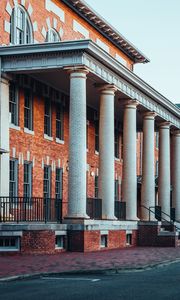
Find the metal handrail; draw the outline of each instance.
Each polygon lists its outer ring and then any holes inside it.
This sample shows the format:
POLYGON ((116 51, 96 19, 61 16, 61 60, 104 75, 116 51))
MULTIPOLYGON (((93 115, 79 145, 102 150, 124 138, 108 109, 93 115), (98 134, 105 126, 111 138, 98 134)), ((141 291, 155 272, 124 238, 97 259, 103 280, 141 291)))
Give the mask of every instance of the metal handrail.
MULTIPOLYGON (((142 207, 149 211, 149 222, 150 220, 150 213, 153 213, 155 215, 159 215, 157 216, 161 217, 162 220, 165 221, 171 225, 173 225, 176 229, 180 230, 180 227, 178 227, 175 225, 173 224, 175 223, 164 218, 160 215, 156 213, 155 213, 156 212, 150 209, 151 208, 155 208, 155 206, 153 207, 154 206, 149 207, 149 208, 143 205, 140 206, 142 207)), ((169 215, 165 213, 163 214, 166 214, 170 219, 170 215, 169 215)))

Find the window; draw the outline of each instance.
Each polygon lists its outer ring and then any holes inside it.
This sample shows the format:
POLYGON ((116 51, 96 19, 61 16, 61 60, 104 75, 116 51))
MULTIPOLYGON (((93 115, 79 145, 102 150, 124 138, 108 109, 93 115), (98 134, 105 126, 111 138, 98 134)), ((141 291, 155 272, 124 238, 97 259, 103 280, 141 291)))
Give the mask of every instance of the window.
POLYGON ((46 99, 45 102, 45 108, 44 123, 44 133, 49 136, 51 136, 51 104, 49 99, 46 99))
POLYGON ((123 159, 123 132, 121 135, 121 159, 123 159))
POLYGON ((63 235, 56 235, 55 240, 55 248, 58 249, 64 249, 65 247, 65 236, 63 235))
POLYGON ((10 42, 13 44, 28 44, 33 42, 32 25, 29 17, 27 12, 26 11, 23 7, 18 5, 13 9, 11 17, 11 25, 10 42))
POLYGON ((15 237, 3 236, 4 237, 0 237, 0 251, 15 251, 19 250, 19 237, 15 237))
POLYGON ((116 128, 115 130, 114 145, 115 153, 115 157, 118 158, 119 158, 119 132, 116 128))
POLYGON ((51 196, 51 167, 49 166, 44 166, 44 198, 50 198, 51 196))
POLYGON ((59 34, 55 29, 51 28, 47 33, 46 40, 48 42, 59 42, 60 41, 60 37, 59 34))
POLYGON ((32 195, 32 163, 26 162, 24 164, 24 197, 31 197, 32 195))
POLYGON ((158 176, 158 171, 159 163, 157 159, 155 167, 155 175, 158 176))
POLYGON ((107 235, 101 235, 101 248, 103 248, 107 247, 107 235))
POLYGON ((128 246, 132 245, 132 233, 127 233, 126 236, 126 245, 128 246))
POLYGON ((94 178, 95 180, 95 198, 98 198, 98 177, 96 174, 94 178))
POLYGON ((28 90, 26 90, 24 96, 24 127, 30 130, 33 130, 33 106, 32 93, 28 90))
POLYGON ((58 103, 56 107, 56 138, 60 139, 58 140, 62 140, 64 139, 63 130, 63 109, 62 105, 58 103))
POLYGON ((55 191, 56 199, 62 199, 62 194, 63 178, 63 169, 61 168, 56 168, 56 176, 55 187, 55 191))
POLYGON ((10 160, 10 174, 9 191, 9 196, 12 197, 17 197, 18 193, 18 161, 16 160, 10 160))
POLYGON ((12 83, 10 84, 9 93, 9 111, 11 115, 11 124, 13 124, 17 126, 18 126, 18 91, 14 83, 12 83))
POLYGON ((99 120, 95 120, 95 151, 99 152, 99 120))
POLYGON ((155 137, 155 142, 156 148, 159 148, 159 134, 160 133, 156 132, 155 137))
POLYGON ((115 195, 115 201, 119 201, 119 181, 117 180, 115 180, 115 192, 114 197, 115 195))

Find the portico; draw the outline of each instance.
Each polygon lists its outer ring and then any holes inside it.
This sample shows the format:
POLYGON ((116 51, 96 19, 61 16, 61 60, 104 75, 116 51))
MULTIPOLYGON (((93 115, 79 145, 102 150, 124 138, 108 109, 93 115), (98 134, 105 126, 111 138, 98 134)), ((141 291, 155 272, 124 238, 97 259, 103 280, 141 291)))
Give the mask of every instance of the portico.
MULTIPOLYGON (((173 130, 174 159, 173 190, 173 205, 176 210, 178 221, 180 217, 179 204, 179 187, 180 157, 178 156, 180 120, 180 112, 165 98, 149 86, 137 76, 115 60, 90 40, 81 40, 79 41, 9 47, 0 49, 1 65, 1 78, 7 78, 11 81, 18 74, 26 74, 41 82, 45 82, 70 96, 69 106, 69 141, 68 182, 68 210, 63 223, 74 224, 76 229, 79 221, 84 231, 85 226, 93 226, 93 220, 89 220, 86 207, 87 189, 87 168, 88 160, 86 128, 87 120, 87 105, 99 112, 99 164, 98 168, 99 186, 99 197, 102 201, 102 218, 100 228, 105 233, 103 222, 114 229, 120 230, 122 223, 115 218, 114 184, 115 176, 114 141, 114 119, 119 122, 123 134, 122 195, 121 201, 126 203, 126 220, 128 228, 133 228, 138 221, 137 212, 137 164, 136 137, 137 129, 143 133, 142 169, 141 220, 148 221, 150 216, 151 221, 155 220, 155 178, 154 137, 155 130, 159 131, 160 136, 159 171, 159 205, 166 216, 170 216, 170 130, 173 130)), ((1 141, 4 135, 8 135, 8 110, 6 116, 6 126, 1 134, 1 141)), ((7 171, 9 167, 8 155, 3 155, 1 164, 6 164, 7 171)), ((7 91, 0 100, 3 105, 9 101, 7 91)), ((4 87, 4 79, 1 79, 1 94, 4 87)), ((5 180, 9 183, 8 171, 5 180)), ((97 222, 94 230, 97 230, 97 222)), ((94 166, 89 164, 90 168, 94 166)))

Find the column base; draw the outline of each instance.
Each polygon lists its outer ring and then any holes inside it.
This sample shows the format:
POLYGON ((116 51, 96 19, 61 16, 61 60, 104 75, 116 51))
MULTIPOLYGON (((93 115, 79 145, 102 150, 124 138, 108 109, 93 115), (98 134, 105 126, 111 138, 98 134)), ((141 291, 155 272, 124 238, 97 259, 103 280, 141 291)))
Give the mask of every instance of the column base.
POLYGON ((119 220, 114 216, 103 216, 102 214, 102 220, 106 220, 113 221, 119 220))
POLYGON ((64 218, 67 219, 82 219, 82 220, 86 219, 90 219, 90 217, 86 214, 71 214, 73 215, 69 215, 64 218))
POLYGON ((126 221, 139 221, 141 220, 137 217, 126 217, 126 221))

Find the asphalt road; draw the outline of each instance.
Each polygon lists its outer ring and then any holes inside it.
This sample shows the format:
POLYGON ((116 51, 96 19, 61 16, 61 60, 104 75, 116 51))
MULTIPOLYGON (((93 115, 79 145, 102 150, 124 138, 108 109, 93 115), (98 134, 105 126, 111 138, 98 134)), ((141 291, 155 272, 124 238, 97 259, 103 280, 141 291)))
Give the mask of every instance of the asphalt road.
POLYGON ((55 278, 51 277, 47 278, 42 278, 31 280, 0 283, 0 299, 5 300, 60 300, 115 300, 119 299, 126 300, 162 300, 180 300, 180 263, 176 263, 168 266, 160 267, 156 269, 134 272, 122 272, 116 275, 95 275, 59 276, 55 278))

